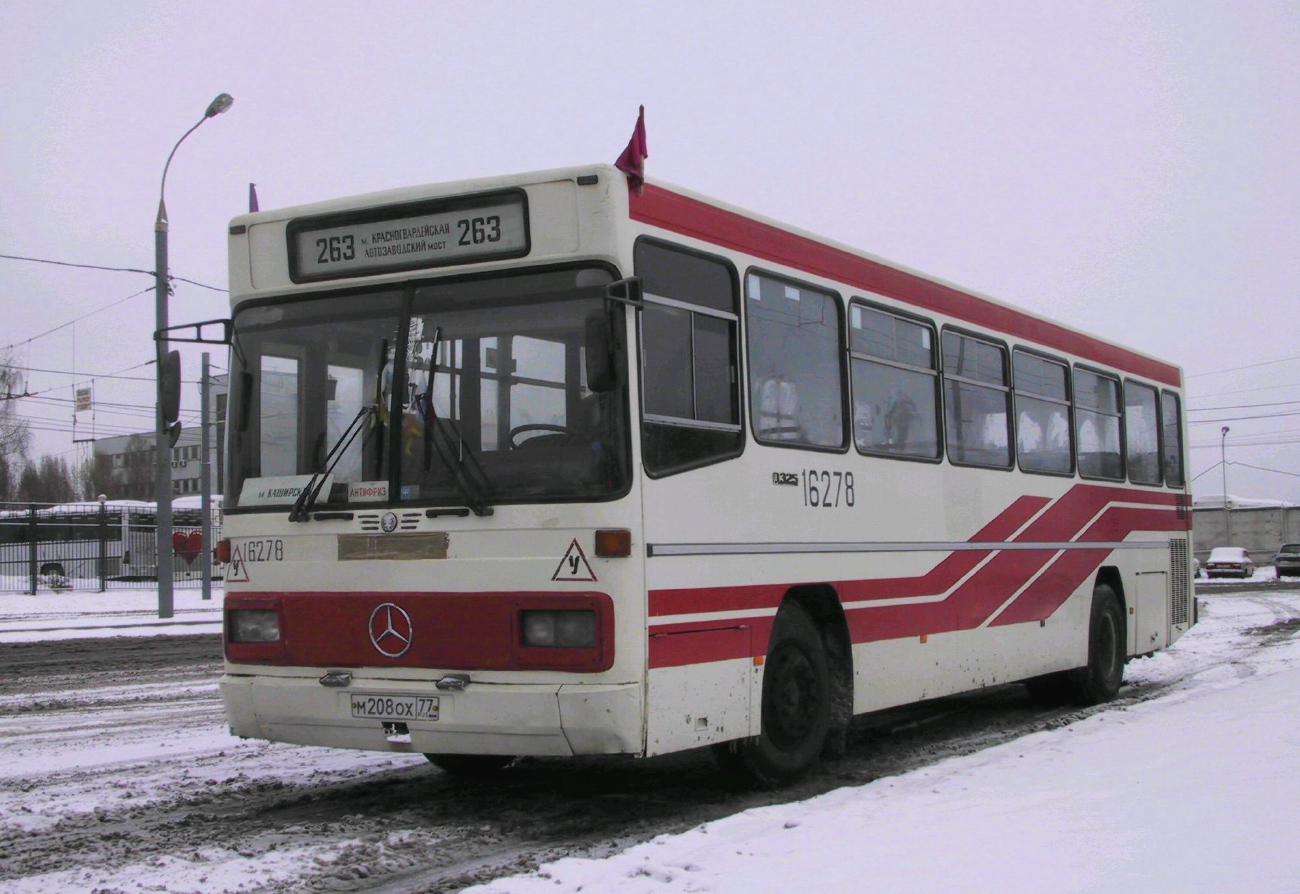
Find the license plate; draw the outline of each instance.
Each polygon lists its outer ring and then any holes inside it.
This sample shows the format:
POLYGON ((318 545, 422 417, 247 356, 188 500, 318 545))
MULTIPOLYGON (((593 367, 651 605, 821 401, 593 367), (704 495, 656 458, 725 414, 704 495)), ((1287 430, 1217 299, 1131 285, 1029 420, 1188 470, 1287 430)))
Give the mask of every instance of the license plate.
POLYGON ((402 721, 413 720, 437 721, 439 717, 439 697, 432 696, 416 697, 352 694, 350 697, 352 718, 361 718, 402 721))

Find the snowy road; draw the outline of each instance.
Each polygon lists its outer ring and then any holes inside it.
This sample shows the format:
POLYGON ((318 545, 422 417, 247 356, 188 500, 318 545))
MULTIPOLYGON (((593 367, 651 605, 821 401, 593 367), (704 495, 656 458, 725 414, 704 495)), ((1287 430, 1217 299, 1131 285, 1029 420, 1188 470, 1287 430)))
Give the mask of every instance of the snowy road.
POLYGON ((603 856, 665 833, 679 832, 757 806, 788 802, 909 772, 1035 732, 1058 730, 1085 716, 1158 700, 1179 701, 1250 678, 1294 641, 1300 626, 1300 592, 1263 590, 1203 597, 1202 623, 1172 650, 1129 665, 1127 685, 1118 703, 1090 711, 1044 711, 1031 708, 1020 686, 886 712, 856 726, 849 756, 798 787, 775 793, 730 793, 715 778, 709 756, 695 753, 656 760, 521 761, 498 785, 483 787, 450 779, 416 755, 386 755, 242 742, 227 735, 216 694, 219 642, 212 636, 70 640, 0 645, 0 890, 18 892, 79 891, 121 892, 348 891, 421 892, 451 890, 528 870, 566 855, 603 856))

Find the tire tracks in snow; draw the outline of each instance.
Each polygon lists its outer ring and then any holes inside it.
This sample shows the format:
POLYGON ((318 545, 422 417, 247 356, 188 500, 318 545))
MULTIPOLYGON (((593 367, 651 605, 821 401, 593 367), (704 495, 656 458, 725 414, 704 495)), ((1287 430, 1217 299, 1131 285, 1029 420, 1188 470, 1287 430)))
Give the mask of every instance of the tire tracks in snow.
POLYGON ((1234 650, 1211 648, 1159 653, 1162 673, 1147 672, 1141 660, 1130 665, 1131 680, 1115 701, 1097 708, 1044 710, 1033 707, 1022 686, 1009 685, 885 711, 855 720, 846 757, 792 787, 773 792, 735 792, 719 778, 707 753, 692 752, 644 761, 615 758, 522 760, 488 785, 455 779, 410 756, 331 751, 223 738, 224 723, 213 684, 220 673, 218 646, 205 637, 86 641, 63 647, 54 642, 0 646, 0 752, 10 757, 48 751, 50 769, 0 767, 0 884, 82 873, 105 889, 140 890, 124 883, 140 867, 168 861, 178 867, 247 868, 244 891, 441 892, 531 869, 561 856, 598 856, 758 806, 805 799, 845 785, 861 785, 1109 711, 1121 711, 1192 688, 1201 674, 1235 677, 1255 672, 1251 656, 1292 635, 1300 623, 1300 602, 1279 592, 1242 593, 1258 611, 1256 620, 1216 629, 1211 636, 1240 643, 1234 650), (288 877, 261 870, 277 855, 293 863, 288 877))

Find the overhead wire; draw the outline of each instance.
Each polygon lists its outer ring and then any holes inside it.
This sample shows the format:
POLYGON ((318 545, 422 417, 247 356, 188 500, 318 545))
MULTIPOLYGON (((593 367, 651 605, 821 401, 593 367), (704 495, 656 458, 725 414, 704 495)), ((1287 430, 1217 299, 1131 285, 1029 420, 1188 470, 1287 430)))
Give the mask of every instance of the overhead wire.
POLYGON ((1291 405, 1300 403, 1300 399, 1290 401, 1280 401, 1260 404, 1234 405, 1227 406, 1198 408, 1188 407, 1188 412, 1207 412, 1222 411, 1242 409, 1255 409, 1259 408, 1291 405))
POLYGON ((12 260, 17 260, 71 268, 90 269, 113 272, 123 272, 143 274, 155 277, 156 272, 136 268, 118 267, 78 263, 10 254, 0 253, 0 258, 12 260))
POLYGON ((1199 378, 1259 368, 1271 365, 1300 360, 1300 355, 1288 357, 1242 366, 1183 376, 1186 379, 1199 378))
POLYGON ((132 299, 148 293, 153 289, 146 288, 81 316, 26 339, 3 347, 0 351, 13 349, 21 345, 27 345, 36 340, 61 330, 89 317, 118 306, 132 299))
MULTIPOLYGON (((52 334, 89 317, 113 308, 127 301, 156 290, 151 286, 33 336, 0 348, 0 351, 9 350, 52 334)), ((144 274, 155 278, 156 272, 134 268, 84 264, 0 253, 0 258, 74 268, 144 274)), ((171 292, 170 283, 179 282, 222 293, 228 293, 228 290, 184 277, 168 275, 169 295, 171 292)))

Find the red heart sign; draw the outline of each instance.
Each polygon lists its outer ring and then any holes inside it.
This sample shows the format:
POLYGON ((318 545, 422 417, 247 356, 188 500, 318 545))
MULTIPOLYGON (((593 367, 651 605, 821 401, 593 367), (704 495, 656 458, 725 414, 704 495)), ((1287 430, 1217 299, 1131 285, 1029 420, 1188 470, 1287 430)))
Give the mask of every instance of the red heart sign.
POLYGON ((172 538, 173 549, 176 554, 185 560, 187 564, 192 565, 202 548, 202 532, 196 530, 188 533, 177 531, 173 533, 172 538))

